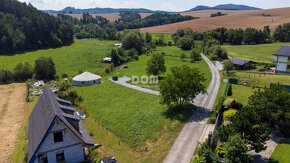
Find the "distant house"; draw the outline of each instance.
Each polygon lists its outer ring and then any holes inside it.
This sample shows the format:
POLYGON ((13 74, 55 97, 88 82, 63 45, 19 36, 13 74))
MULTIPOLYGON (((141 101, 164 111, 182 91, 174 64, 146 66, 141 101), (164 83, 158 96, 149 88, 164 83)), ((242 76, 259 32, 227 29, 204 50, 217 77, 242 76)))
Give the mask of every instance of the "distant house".
POLYGON ((103 58, 103 62, 105 63, 109 63, 113 60, 112 59, 108 57, 104 57, 106 58, 103 58))
POLYGON ((234 65, 236 70, 243 70, 255 68, 255 62, 247 60, 235 58, 231 58, 230 60, 232 61, 234 65))
POLYGON ((40 97, 31 114, 29 118, 28 133, 28 162, 31 163, 66 162, 74 163, 78 162, 82 162, 86 160, 84 152, 84 147, 91 146, 95 146, 83 124, 77 115, 74 109, 64 104, 71 104, 70 102, 60 99, 46 86, 43 93, 40 97))
POLYGON ((122 43, 117 43, 119 44, 114 44, 114 46, 116 46, 120 48, 122 47, 122 43))
POLYGON ((93 74, 89 72, 85 72, 81 74, 77 76, 76 76, 72 79, 73 81, 73 85, 78 86, 89 86, 97 84, 100 84, 101 82, 101 76, 93 74))
POLYGON ((290 72, 290 46, 284 46, 281 48, 272 55, 275 55, 276 57, 276 71, 279 72, 290 72))

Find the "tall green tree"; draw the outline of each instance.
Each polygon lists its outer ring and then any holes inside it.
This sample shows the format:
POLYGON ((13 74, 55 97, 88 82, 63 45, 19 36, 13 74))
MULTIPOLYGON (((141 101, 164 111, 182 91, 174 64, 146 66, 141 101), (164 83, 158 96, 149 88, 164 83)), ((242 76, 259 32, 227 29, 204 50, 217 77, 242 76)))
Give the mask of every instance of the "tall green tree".
POLYGON ((179 38, 179 39, 177 43, 178 47, 183 49, 184 50, 191 50, 194 46, 194 42, 192 37, 188 36, 186 36, 179 38))
POLYGON ((40 57, 35 61, 35 68, 34 66, 35 75, 36 79, 54 79, 54 76, 56 73, 55 65, 51 57, 42 57, 44 56, 40 57))
POLYGON ((161 99, 161 103, 169 105, 174 104, 178 105, 181 108, 183 108, 184 103, 192 101, 199 93, 204 93, 205 91, 205 85, 204 87, 203 83, 205 80, 204 76, 200 74, 199 70, 195 68, 191 68, 188 66, 185 65, 177 67, 172 67, 171 70, 171 74, 169 74, 166 78, 161 81, 160 86, 161 99))
POLYGON ((32 78, 33 73, 33 69, 32 65, 31 65, 27 62, 23 63, 18 63, 14 69, 13 72, 14 79, 18 81, 25 80, 32 78))
POLYGON ((228 74, 230 73, 228 72, 234 69, 234 65, 232 61, 230 60, 229 60, 225 62, 224 61, 223 68, 227 73, 228 74))
POLYGON ((265 122, 271 126, 272 124, 277 125, 280 129, 281 132, 287 136, 290 136, 290 92, 284 87, 281 84, 277 83, 279 84, 274 84, 269 88, 265 87, 264 89, 259 89, 255 91, 253 95, 249 97, 249 105, 260 117, 263 122, 265 122))
POLYGON ((244 107, 236 113, 234 117, 232 117, 232 122, 230 125, 235 133, 240 134, 243 139, 247 140, 249 144, 251 149, 256 150, 254 151, 259 152, 266 149, 267 148, 265 145, 267 140, 269 140, 270 131, 266 123, 263 123, 258 115, 254 110, 247 107, 244 107))
POLYGON ((224 157, 224 159, 225 163, 250 163, 251 161, 250 157, 247 153, 249 150, 247 146, 247 145, 246 141, 242 139, 239 135, 234 135, 229 138, 229 140, 226 144, 226 151, 224 157))
POLYGON ((160 74, 166 72, 166 69, 164 57, 160 54, 153 54, 152 58, 149 61, 148 59, 146 71, 148 75, 152 74, 155 75, 155 76, 160 74))

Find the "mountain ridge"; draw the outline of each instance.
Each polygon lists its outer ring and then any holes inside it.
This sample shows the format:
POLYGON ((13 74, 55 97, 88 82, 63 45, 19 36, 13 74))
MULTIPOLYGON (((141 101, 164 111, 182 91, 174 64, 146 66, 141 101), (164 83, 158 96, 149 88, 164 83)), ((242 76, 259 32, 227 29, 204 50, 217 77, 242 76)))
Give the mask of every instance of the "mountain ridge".
POLYGON ((227 4, 222 4, 212 7, 200 5, 195 7, 187 11, 193 11, 204 10, 211 9, 226 10, 262 10, 261 8, 253 7, 245 5, 228 4, 227 4))
MULTIPOLYGON (((85 9, 78 9, 74 7, 67 7, 62 10, 57 11, 53 10, 43 10, 44 12, 49 13, 61 13, 80 14, 86 13, 93 14, 103 14, 118 13, 124 11, 128 11, 142 13, 171 13, 168 11, 156 10, 152 10, 144 8, 98 8, 100 7, 85 9)), ((245 5, 227 4, 223 4, 219 5, 212 7, 202 5, 196 6, 196 7, 186 11, 182 11, 182 12, 193 11, 203 10, 210 9, 229 10, 263 10, 260 8, 258 8, 245 5)))

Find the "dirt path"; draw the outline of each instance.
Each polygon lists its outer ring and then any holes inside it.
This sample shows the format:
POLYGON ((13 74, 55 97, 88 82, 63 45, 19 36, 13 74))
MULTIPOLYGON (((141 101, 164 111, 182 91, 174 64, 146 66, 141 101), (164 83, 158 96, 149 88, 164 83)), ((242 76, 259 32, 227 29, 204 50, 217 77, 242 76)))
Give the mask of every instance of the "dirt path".
POLYGON ((202 55, 202 57, 207 63, 209 67, 212 74, 212 79, 210 84, 207 90, 207 93, 199 104, 194 103, 198 106, 194 114, 186 124, 180 133, 171 149, 170 150, 168 155, 164 161, 164 163, 189 163, 198 144, 198 143, 202 138, 204 134, 207 129, 207 122, 209 115, 210 117, 210 112, 215 102, 216 97, 218 93, 220 84, 220 77, 219 73, 217 69, 214 65, 206 56, 202 55))
POLYGON ((0 86, 0 141, 0 161, 1 163, 5 163, 10 162, 11 157, 13 153, 18 134, 18 131, 22 124, 24 119, 25 97, 24 99, 25 93, 25 84, 21 83, 5 85, 0 86))

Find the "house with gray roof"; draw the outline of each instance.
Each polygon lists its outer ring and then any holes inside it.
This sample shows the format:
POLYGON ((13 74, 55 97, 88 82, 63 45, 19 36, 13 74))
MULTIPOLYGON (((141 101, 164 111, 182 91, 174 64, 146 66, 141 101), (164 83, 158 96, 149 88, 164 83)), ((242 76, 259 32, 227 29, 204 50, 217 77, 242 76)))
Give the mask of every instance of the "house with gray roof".
POLYGON ((255 62, 247 60, 235 58, 231 58, 230 61, 232 61, 234 65, 236 70, 242 70, 255 68, 255 62))
POLYGON ((285 45, 273 54, 274 55, 276 56, 276 71, 279 72, 290 72, 290 46, 287 46, 285 45))
POLYGON ((71 102, 58 98, 47 86, 43 92, 33 110, 29 118, 28 131, 28 162, 31 163, 66 162, 74 163, 77 162, 82 162, 86 160, 84 152, 84 148, 90 146, 95 146, 87 131, 76 112, 75 112, 74 108, 70 107, 71 102))

